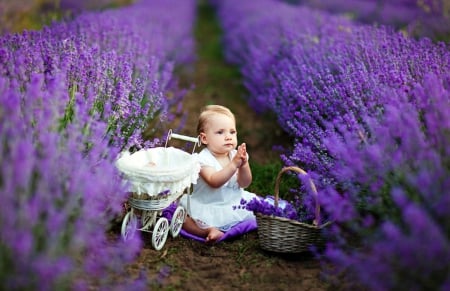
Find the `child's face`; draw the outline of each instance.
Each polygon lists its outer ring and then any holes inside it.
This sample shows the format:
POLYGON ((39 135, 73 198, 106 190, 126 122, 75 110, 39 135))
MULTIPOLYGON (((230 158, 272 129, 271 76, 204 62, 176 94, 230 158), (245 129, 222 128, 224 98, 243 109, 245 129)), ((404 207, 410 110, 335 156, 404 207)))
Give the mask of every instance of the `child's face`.
POLYGON ((217 114, 210 117, 205 127, 205 131, 199 135, 202 141, 212 153, 220 155, 221 154, 228 154, 232 150, 236 148, 237 144, 237 133, 235 124, 234 120, 226 115, 222 114, 217 114))

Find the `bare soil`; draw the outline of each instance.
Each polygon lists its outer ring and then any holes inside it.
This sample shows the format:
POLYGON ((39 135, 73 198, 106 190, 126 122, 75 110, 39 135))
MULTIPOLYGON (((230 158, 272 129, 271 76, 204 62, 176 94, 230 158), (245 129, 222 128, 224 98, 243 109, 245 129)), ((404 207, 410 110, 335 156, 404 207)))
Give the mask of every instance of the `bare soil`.
MULTIPOLYGON (((257 230, 232 240, 209 245, 179 236, 175 238, 169 236, 162 250, 156 252, 151 245, 151 233, 141 233, 145 244, 134 263, 126 267, 131 277, 136 277, 144 269, 148 277, 154 279, 149 289, 176 290, 326 290, 331 288, 322 275, 319 261, 309 253, 297 254, 281 254, 266 252, 259 247, 257 230)), ((223 56, 213 54, 219 52, 220 37, 217 33, 217 26, 214 22, 214 16, 205 4, 200 4, 199 11, 200 18, 197 29, 199 58, 192 68, 180 72, 180 86, 189 87, 192 83, 194 87, 183 100, 183 111, 187 118, 181 134, 195 136, 196 121, 200 108, 207 104, 221 104, 230 108, 236 114, 239 140, 247 143, 251 163, 264 164, 279 161, 279 153, 273 150, 272 146, 282 144, 286 139, 273 117, 256 114, 247 104, 244 98, 247 93, 243 87, 237 69, 223 61, 223 56)), ((111 232, 112 237, 120 236, 120 225, 111 232)))
POLYGON ((143 269, 152 281, 152 285, 148 289, 171 290, 327 290, 328 285, 321 277, 320 264, 310 253, 296 254, 279 254, 267 252, 259 248, 257 232, 250 232, 232 241, 226 241, 213 245, 209 245, 179 236, 175 238, 169 236, 163 249, 159 251, 153 250, 150 240, 150 234, 142 233, 145 245, 133 264, 127 267, 130 278, 136 277, 143 269))

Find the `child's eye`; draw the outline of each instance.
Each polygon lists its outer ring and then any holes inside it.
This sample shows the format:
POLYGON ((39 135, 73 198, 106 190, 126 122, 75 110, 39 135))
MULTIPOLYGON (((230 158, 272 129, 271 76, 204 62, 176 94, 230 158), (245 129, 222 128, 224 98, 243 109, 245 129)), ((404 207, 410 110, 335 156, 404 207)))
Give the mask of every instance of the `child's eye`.
POLYGON ((223 134, 223 130, 220 130, 215 133, 219 134, 223 134))

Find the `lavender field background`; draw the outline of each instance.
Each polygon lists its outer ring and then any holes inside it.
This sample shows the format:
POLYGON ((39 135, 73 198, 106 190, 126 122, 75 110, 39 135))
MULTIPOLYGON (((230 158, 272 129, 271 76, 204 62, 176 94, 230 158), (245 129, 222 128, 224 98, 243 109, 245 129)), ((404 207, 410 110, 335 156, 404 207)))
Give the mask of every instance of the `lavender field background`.
MULTIPOLYGON (((375 26, 359 23, 342 16, 300 5, 288 5, 275 1, 261 1, 243 4, 236 1, 215 1, 225 33, 224 44, 228 60, 240 65, 245 84, 250 92, 249 101, 255 109, 275 112, 280 126, 294 138, 293 148, 281 157, 286 165, 299 165, 306 168, 324 190, 320 202, 326 212, 325 217, 335 222, 329 232, 330 240, 323 258, 332 262, 339 273, 355 284, 353 288, 366 287, 373 290, 445 290, 449 287, 449 229, 449 137, 449 51, 447 42, 435 42, 425 37, 414 38, 389 25, 375 26)), ((308 202, 311 214, 314 208, 313 201, 308 202)), ((421 10, 409 3, 410 10, 421 10)), ((398 7, 406 4, 399 0, 398 7)))
MULTIPOLYGON (((283 165, 297 165, 307 170, 320 189, 321 220, 334 222, 324 233, 328 243, 324 251, 316 254, 328 286, 354 290, 450 290, 450 116, 449 4, 445 1, 376 1, 332 1, 256 1, 198 1, 212 6, 222 31, 221 49, 226 61, 238 68, 246 92, 243 100, 255 113, 273 115, 278 128, 288 136, 289 144, 272 146, 283 153, 276 159, 283 165)), ((21 1, 1 1, 0 74, 0 142, 1 158, 0 189, 3 200, 0 206, 0 279, 2 290, 129 289, 146 290, 155 284, 143 272, 128 277, 123 266, 134 263, 145 243, 139 237, 126 243, 107 237, 113 220, 121 214, 125 191, 113 163, 120 151, 158 146, 168 125, 177 119, 178 130, 186 130, 187 106, 183 103, 192 85, 180 86, 177 71, 191 68, 198 56, 194 32, 199 4, 196 0, 134 1, 21 1), (42 18, 24 21, 18 14, 38 9, 42 18)), ((302 198, 307 212, 313 213, 314 201, 307 195, 302 198)), ((272 188, 261 188, 258 193, 269 193, 272 188)), ((309 192, 299 187, 294 193, 309 192)))

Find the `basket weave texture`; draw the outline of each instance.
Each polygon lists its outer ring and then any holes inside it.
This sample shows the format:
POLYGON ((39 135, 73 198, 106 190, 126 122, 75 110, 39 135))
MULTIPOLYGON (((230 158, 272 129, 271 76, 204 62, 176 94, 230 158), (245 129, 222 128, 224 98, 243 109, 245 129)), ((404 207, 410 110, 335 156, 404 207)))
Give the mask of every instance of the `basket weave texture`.
MULTIPOLYGON (((299 253, 309 251, 312 246, 319 248, 323 248, 325 241, 321 231, 331 223, 329 222, 319 225, 320 221, 320 206, 317 197, 318 194, 315 186, 311 179, 309 179, 310 184, 315 200, 315 219, 313 224, 305 223, 281 217, 266 215, 259 213, 255 213, 258 229, 258 238, 261 248, 265 250, 280 253, 299 253)), ((278 206, 279 192, 279 187, 282 174, 288 171, 293 171, 304 175, 308 175, 303 169, 294 166, 290 167, 285 167, 278 173, 275 184, 275 191, 274 196, 276 208, 278 206)))
POLYGON ((143 210, 152 211, 162 210, 167 207, 183 193, 175 193, 172 195, 168 195, 160 198, 156 197, 158 196, 145 199, 130 197, 128 199, 128 203, 133 207, 137 209, 143 210))

